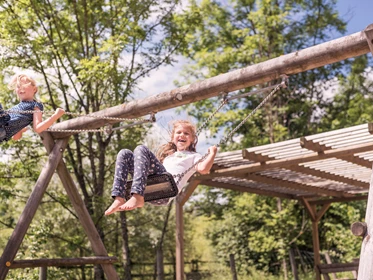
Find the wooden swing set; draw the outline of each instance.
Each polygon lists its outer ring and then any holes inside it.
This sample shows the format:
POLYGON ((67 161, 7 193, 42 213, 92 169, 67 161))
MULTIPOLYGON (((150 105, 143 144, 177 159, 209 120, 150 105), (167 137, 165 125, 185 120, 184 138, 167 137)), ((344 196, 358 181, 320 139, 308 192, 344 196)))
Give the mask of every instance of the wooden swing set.
MULTIPOLYGON (((88 116, 81 116, 53 125, 50 130, 42 133, 41 138, 49 156, 47 162, 42 170, 31 194, 12 234, 0 258, 0 280, 5 279, 10 269, 32 267, 91 264, 100 264, 108 280, 120 279, 113 265, 117 258, 109 256, 71 176, 62 158, 70 136, 82 130, 93 129, 99 129, 108 124, 116 124, 120 120, 104 118, 125 118, 132 119, 144 116, 151 112, 162 111, 217 96, 224 92, 230 92, 279 79, 283 75, 291 75, 369 53, 373 53, 373 23, 363 31, 282 56, 263 62, 201 81, 150 97, 109 108, 93 113, 88 116), (17 253, 51 179, 56 171, 75 210, 81 224, 90 242, 95 256, 86 258, 26 260, 14 260, 17 253)), ((198 178, 175 198, 176 218, 176 280, 184 280, 183 235, 183 206, 199 183, 198 178)), ((371 263, 364 263, 361 258, 359 276, 364 274, 364 269, 369 271, 371 263)), ((368 232, 373 226, 373 220, 367 215, 368 232)), ((373 200, 370 195, 368 201, 367 213, 372 206, 373 200)), ((320 279, 320 273, 316 272, 316 279, 320 279)), ((373 276, 371 273, 369 278, 363 278, 372 280, 373 276)), ((365 246, 371 246, 367 242, 365 246)), ((372 256, 367 258, 371 260, 372 256)))

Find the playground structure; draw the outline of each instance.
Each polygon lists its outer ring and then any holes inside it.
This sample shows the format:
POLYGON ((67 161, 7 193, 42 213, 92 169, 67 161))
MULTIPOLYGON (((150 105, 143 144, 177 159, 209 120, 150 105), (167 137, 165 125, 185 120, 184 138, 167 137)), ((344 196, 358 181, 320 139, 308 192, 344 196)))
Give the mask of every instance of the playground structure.
MULTIPOLYGON (((369 186, 369 179, 360 180, 343 174, 332 174, 326 165, 326 170, 316 170, 313 165, 316 161, 336 159, 335 165, 340 160, 349 163, 365 176, 371 175, 372 157, 360 154, 373 151, 373 143, 369 137, 372 130, 371 124, 358 127, 363 139, 358 145, 352 142, 338 146, 337 141, 333 141, 333 136, 348 133, 354 134, 355 130, 344 130, 296 139, 261 147, 252 148, 217 156, 211 175, 195 176, 176 199, 176 276, 178 280, 184 279, 183 238, 183 206, 195 189, 200 184, 292 199, 298 199, 303 203, 312 220, 315 270, 317 279, 321 279, 317 266, 320 262, 318 235, 318 222, 332 202, 366 199, 369 186), (274 151, 282 144, 294 152, 290 158, 274 151), (299 183, 295 179, 298 175, 298 180, 317 177, 323 182, 321 186, 310 180, 299 183), (234 184, 230 184, 224 179, 234 177, 234 184), (269 190, 268 185, 279 187, 269 190), (256 188, 252 182, 260 183, 256 188)), ((263 62, 153 96, 102 110, 91 114, 98 117, 103 116, 123 118, 135 118, 213 97, 225 92, 229 92, 278 79, 282 75, 292 75, 350 58, 373 52, 373 23, 363 31, 263 62)), ((112 263, 115 259, 109 257, 75 184, 62 158, 69 138, 75 132, 62 132, 66 130, 95 129, 118 122, 114 120, 96 119, 83 116, 56 124, 52 128, 59 131, 41 133, 42 141, 49 155, 48 161, 42 170, 16 226, 0 258, 0 279, 5 279, 9 269, 22 265, 20 261, 13 261, 53 175, 56 170, 71 201, 96 256, 86 260, 74 258, 77 263, 87 261, 101 265, 108 279, 119 279, 112 263)), ((360 258, 359 279, 373 279, 371 246, 369 239, 373 221, 370 216, 372 206, 373 194, 369 193, 366 218, 367 228, 360 258)), ((40 260, 38 265, 42 266, 51 265, 59 261, 69 262, 69 260, 45 260, 43 265, 40 260)))

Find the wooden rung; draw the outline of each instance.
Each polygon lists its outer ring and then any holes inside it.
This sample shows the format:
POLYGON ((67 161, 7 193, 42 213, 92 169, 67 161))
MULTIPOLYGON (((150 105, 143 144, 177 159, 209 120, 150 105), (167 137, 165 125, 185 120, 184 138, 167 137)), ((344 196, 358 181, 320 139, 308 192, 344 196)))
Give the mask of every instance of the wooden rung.
POLYGON ((119 261, 117 257, 103 256, 95 256, 93 257, 70 258, 52 259, 39 259, 21 260, 13 261, 13 263, 9 262, 6 262, 6 266, 10 269, 25 268, 39 267, 52 266, 73 266, 89 264, 111 264, 119 261))
POLYGON ((350 263, 342 263, 324 264, 319 264, 318 266, 320 273, 324 274, 328 273, 339 272, 356 271, 358 270, 359 262, 354 262, 350 263))

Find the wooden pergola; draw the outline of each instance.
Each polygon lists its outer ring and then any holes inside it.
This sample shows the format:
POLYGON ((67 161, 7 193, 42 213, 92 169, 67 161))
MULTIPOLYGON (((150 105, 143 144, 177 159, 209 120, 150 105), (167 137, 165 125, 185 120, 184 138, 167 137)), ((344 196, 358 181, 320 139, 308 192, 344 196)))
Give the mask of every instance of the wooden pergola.
MULTIPOLYGON (((320 254, 318 230, 318 223, 333 202, 343 202, 357 200, 367 200, 370 178, 372 173, 373 153, 373 123, 370 123, 351 127, 261 146, 229 152, 219 153, 216 158, 211 172, 207 175, 195 175, 188 186, 179 197, 179 202, 183 204, 196 186, 201 184, 207 186, 257 194, 285 199, 299 200, 304 206, 308 213, 312 222, 312 227, 314 262, 316 266, 320 264, 320 254)), ((182 233, 182 222, 178 222, 179 229, 182 233)), ((182 219, 180 213, 178 218, 182 219)), ((183 246, 180 239, 180 246, 183 246)))
MULTIPOLYGON (((216 161, 216 168, 212 174, 194 179, 176 199, 177 232, 176 243, 177 280, 184 280, 182 207, 199 182, 216 187, 228 186, 233 189, 249 191, 282 197, 301 199, 313 219, 314 232, 317 230, 317 222, 327 209, 327 204, 336 201, 357 199, 357 196, 367 192, 367 181, 352 184, 354 178, 345 176, 344 181, 336 180, 340 175, 324 170, 324 179, 335 186, 326 187, 328 183, 315 181, 306 185, 300 182, 298 176, 319 177, 309 173, 314 172, 322 173, 317 168, 305 164, 317 160, 324 160, 328 166, 334 157, 341 162, 348 161, 342 157, 348 157, 349 164, 360 165, 355 162, 369 162, 367 158, 361 159, 359 153, 368 152, 366 145, 351 152, 349 149, 337 148, 328 149, 329 146, 306 137, 303 142, 303 154, 298 155, 289 165, 285 157, 280 158, 275 151, 261 152, 261 147, 246 150, 240 158, 240 152, 232 152, 229 163, 228 157, 219 155, 216 161), (235 184, 229 184, 224 178, 235 177, 235 184), (285 186, 279 183, 286 178, 293 181, 285 186), (319 211, 315 212, 315 206, 320 203, 324 206, 319 211), (255 187, 251 182, 260 182, 261 188, 255 187), (320 201, 320 197, 330 197, 329 200, 320 201), (271 165, 272 169, 264 169, 265 165, 271 165), (278 187, 270 189, 271 182, 278 187)), ((96 112, 91 115, 98 117, 136 118, 216 96, 224 92, 230 92, 268 82, 280 78, 282 74, 288 76, 354 57, 373 52, 373 24, 360 32, 266 61, 159 94, 96 112)), ((29 261, 15 261, 14 259, 52 177, 56 171, 69 197, 96 256, 88 259, 36 260, 32 264, 43 266, 66 263, 100 263, 108 280, 119 279, 112 263, 114 259, 108 257, 107 252, 74 182, 62 158, 70 137, 74 132, 45 132, 41 134, 43 143, 49 155, 47 162, 42 170, 31 194, 12 234, 0 258, 0 279, 5 279, 10 268, 25 267, 29 261)), ((99 128, 107 124, 113 124, 119 121, 94 118, 84 116, 55 124, 52 128, 58 130, 74 130, 99 128)), ((367 217, 368 229, 372 228, 369 217, 367 217)), ((368 271, 372 266, 368 262, 365 266, 368 271)))

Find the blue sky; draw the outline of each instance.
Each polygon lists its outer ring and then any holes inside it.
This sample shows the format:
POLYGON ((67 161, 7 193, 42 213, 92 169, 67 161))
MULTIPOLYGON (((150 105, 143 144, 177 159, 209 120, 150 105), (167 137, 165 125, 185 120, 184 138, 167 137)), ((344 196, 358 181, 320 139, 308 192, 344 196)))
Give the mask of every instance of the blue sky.
POLYGON ((347 35, 364 30, 369 24, 373 24, 373 18, 372 14, 373 8, 373 0, 338 0, 337 5, 338 10, 340 15, 344 20, 348 21, 347 30, 347 35))

